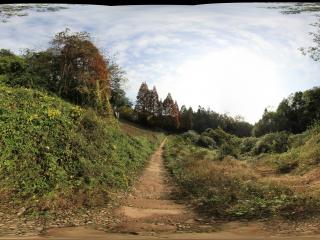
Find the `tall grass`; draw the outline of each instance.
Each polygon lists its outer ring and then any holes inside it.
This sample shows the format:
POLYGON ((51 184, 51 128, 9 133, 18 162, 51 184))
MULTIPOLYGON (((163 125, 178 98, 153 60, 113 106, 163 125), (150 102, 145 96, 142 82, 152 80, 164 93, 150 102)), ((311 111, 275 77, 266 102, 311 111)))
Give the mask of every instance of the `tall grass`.
POLYGON ((319 201, 297 194, 288 187, 275 181, 260 180, 261 176, 248 164, 244 161, 240 161, 231 156, 226 156, 221 161, 215 150, 199 147, 184 138, 180 136, 170 137, 165 148, 164 154, 166 165, 176 181, 181 187, 186 198, 193 202, 199 211, 204 214, 218 218, 231 219, 245 218, 246 219, 270 217, 274 216, 295 217, 304 217, 312 214, 319 213, 320 207, 319 201))

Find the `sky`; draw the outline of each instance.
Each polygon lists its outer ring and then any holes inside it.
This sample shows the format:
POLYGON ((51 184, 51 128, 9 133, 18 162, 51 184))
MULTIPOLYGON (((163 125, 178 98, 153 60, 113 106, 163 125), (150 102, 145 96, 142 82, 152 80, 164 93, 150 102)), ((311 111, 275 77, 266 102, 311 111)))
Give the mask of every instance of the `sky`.
POLYGON ((274 109, 282 99, 297 91, 301 91, 320 85, 320 63, 314 62, 310 57, 302 55, 298 48, 313 45, 309 32, 316 30, 310 24, 316 21, 316 17, 310 13, 283 15, 279 10, 265 8, 278 4, 262 3, 227 3, 190 6, 164 5, 119 6, 87 5, 63 5, 69 8, 54 12, 42 12, 30 11, 28 16, 10 18, 8 22, 0 24, 0 48, 8 48, 19 54, 24 49, 44 50, 55 33, 62 31, 67 27, 74 31, 86 31, 90 33, 95 44, 109 56, 115 55, 117 63, 126 71, 128 80, 125 87, 128 96, 134 103, 140 84, 145 81, 151 89, 155 85, 160 98, 164 99, 169 91, 179 105, 191 106, 195 111, 199 105, 220 113, 226 113, 232 116, 241 115, 247 122, 254 123, 260 119, 265 108, 274 109))

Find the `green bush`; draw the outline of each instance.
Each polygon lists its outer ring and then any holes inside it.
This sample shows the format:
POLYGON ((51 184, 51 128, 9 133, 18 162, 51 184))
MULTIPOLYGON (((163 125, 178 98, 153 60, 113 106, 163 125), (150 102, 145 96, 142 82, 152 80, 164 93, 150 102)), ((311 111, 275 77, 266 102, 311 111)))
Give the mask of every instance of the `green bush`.
POLYGON ((164 153, 165 163, 175 180, 180 186, 183 191, 185 197, 194 204, 196 208, 200 213, 218 218, 227 219, 256 219, 277 216, 283 216, 287 218, 308 217, 320 213, 320 206, 319 201, 303 194, 294 193, 289 187, 279 183, 266 181, 260 181, 260 176, 255 173, 254 169, 241 161, 237 161, 231 158, 226 157, 221 161, 213 161, 207 158, 208 153, 210 150, 206 153, 203 148, 196 147, 182 138, 176 137, 170 137, 167 142, 164 153))
POLYGON ((263 153, 279 153, 286 152, 288 149, 288 137, 289 137, 288 133, 284 132, 277 132, 275 133, 270 133, 263 136, 259 138, 259 139, 256 143, 253 149, 253 153, 257 155, 263 153))
POLYGON ((198 145, 199 145, 203 147, 212 148, 216 148, 216 142, 211 138, 207 136, 201 135, 198 141, 197 140, 198 145))
POLYGON ((255 145, 258 140, 258 138, 252 137, 245 137, 247 138, 243 138, 240 145, 240 150, 241 154, 250 153, 253 149, 255 145))
POLYGON ((119 112, 119 116, 120 118, 128 120, 133 122, 137 120, 137 117, 134 111, 131 107, 127 106, 121 106, 121 108, 120 106, 118 110, 119 112))
POLYGON ((186 139, 188 139, 193 143, 197 143, 199 140, 200 136, 196 131, 190 130, 182 134, 182 137, 186 139))
POLYGON ((198 145, 205 147, 213 148, 217 148, 219 152, 220 158, 221 159, 228 155, 235 156, 233 157, 238 157, 240 153, 240 138, 237 137, 231 134, 227 133, 223 130, 221 128, 213 129, 208 128, 202 133, 200 138, 198 142, 198 145))
POLYGON ((299 134, 291 134, 288 139, 288 144, 289 148, 296 148, 303 145, 306 141, 308 137, 307 131, 304 132, 299 134))
POLYGON ((278 161, 277 164, 277 172, 282 174, 291 172, 293 170, 297 168, 299 164, 298 161, 292 160, 294 161, 290 160, 292 161, 278 161))
POLYGON ((100 203, 109 199, 109 193, 114 190, 127 188, 143 165, 158 143, 158 140, 152 141, 143 136, 132 137, 122 133, 116 121, 111 118, 101 118, 93 111, 84 109, 66 102, 61 99, 42 92, 23 88, 12 88, 0 85, 0 185, 11 192, 11 199, 26 204, 45 205, 44 200, 51 206, 59 205, 60 198, 69 203, 69 207, 83 206, 97 198, 91 198, 92 195, 103 196, 100 203), (73 205, 74 201, 79 203, 73 205))
POLYGON ((234 156, 232 157, 238 158, 239 156, 239 152, 237 147, 233 145, 225 143, 223 143, 220 147, 220 159, 223 159, 224 157, 229 155, 230 156, 234 156))
POLYGON ((207 129, 202 133, 203 136, 207 136, 211 138, 215 141, 218 146, 220 146, 224 143, 227 142, 229 142, 232 137, 232 135, 227 133, 220 128, 214 129, 209 129, 211 128, 207 129))

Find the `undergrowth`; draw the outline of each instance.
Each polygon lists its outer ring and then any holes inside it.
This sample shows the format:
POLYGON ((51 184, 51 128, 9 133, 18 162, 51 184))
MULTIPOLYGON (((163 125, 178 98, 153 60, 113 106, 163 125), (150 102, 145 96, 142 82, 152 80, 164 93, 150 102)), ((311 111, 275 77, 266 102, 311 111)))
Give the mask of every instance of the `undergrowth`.
POLYGON ((75 207, 81 206, 88 207, 99 205, 107 202, 110 198, 110 194, 114 191, 127 189, 131 184, 160 141, 160 134, 156 134, 151 137, 146 135, 132 136, 123 132, 114 118, 102 118, 96 115, 94 111, 84 109, 66 102, 59 98, 36 90, 21 88, 12 88, 0 84, 0 203, 4 208, 9 204, 16 206, 22 205, 26 207, 33 207, 37 209, 51 209, 75 207))
POLYGON ((167 167, 175 180, 180 186, 186 198, 193 202, 199 211, 204 214, 218 218, 229 219, 245 219, 264 218, 276 216, 282 216, 288 218, 306 217, 320 212, 320 205, 318 199, 310 198, 306 196, 297 194, 288 187, 273 181, 260 181, 260 175, 256 173, 252 167, 244 161, 240 161, 232 156, 225 156, 221 161, 219 150, 200 147, 184 136, 172 136, 168 139, 164 152, 165 162, 167 167))

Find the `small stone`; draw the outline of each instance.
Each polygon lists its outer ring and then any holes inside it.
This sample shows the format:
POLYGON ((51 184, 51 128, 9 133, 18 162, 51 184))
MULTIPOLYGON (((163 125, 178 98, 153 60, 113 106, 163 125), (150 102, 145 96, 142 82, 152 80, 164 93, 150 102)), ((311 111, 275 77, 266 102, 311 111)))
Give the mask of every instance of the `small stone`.
POLYGON ((40 226, 41 227, 37 227, 36 230, 37 231, 41 233, 44 231, 44 227, 40 226))
POLYGON ((194 223, 194 220, 193 219, 189 219, 185 222, 188 224, 194 223))
POLYGON ((20 216, 25 213, 26 209, 27 208, 24 207, 20 208, 17 214, 17 216, 20 216))

